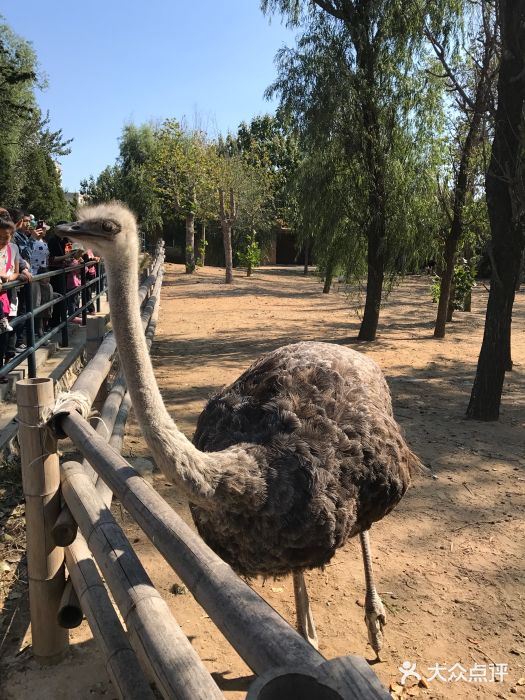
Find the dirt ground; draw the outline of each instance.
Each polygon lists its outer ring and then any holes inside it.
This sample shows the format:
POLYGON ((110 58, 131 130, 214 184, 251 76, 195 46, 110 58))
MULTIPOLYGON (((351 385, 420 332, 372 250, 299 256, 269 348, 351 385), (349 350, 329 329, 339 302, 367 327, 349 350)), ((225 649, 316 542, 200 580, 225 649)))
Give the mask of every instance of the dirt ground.
MULTIPOLYGON (((419 479, 394 512, 371 529, 376 580, 387 611, 386 643, 381 662, 372 667, 396 697, 453 698, 525 698, 525 457, 524 453, 525 359, 525 293, 517 294, 513 331, 514 371, 507 375, 500 421, 496 423, 480 423, 464 419, 481 341, 487 292, 482 284, 474 290, 472 313, 457 313, 444 341, 431 338, 436 307, 429 301, 429 277, 412 277, 393 291, 382 312, 377 342, 357 343, 359 321, 341 289, 325 296, 316 277, 303 277, 299 268, 262 268, 249 280, 238 271, 233 286, 223 285, 223 271, 208 267, 189 278, 180 266, 168 265, 163 287, 161 313, 152 354, 156 374, 166 405, 182 430, 191 437, 198 415, 210 393, 237 377, 261 353, 298 340, 319 340, 347 344, 375 359, 383 369, 392 392, 395 414, 414 450, 436 475, 419 479), (425 688, 410 679, 408 692, 399 685, 403 661, 427 679, 438 674, 425 688)), ((15 587, 7 588, 6 623, 0 630, 0 642, 4 647, 4 678, 0 697, 7 699, 115 697, 85 623, 72 633, 72 649, 66 661, 51 669, 40 669, 30 657, 30 636, 24 632, 24 570, 15 587)), ((307 581, 320 641, 320 651, 327 659, 351 653, 373 659, 363 620, 364 576, 358 543, 351 540, 324 571, 309 572, 307 581)), ((161 594, 228 699, 243 699, 253 676, 188 592, 175 594, 172 584, 181 582, 117 503, 114 509, 161 594)), ((291 580, 254 582, 255 589, 291 623, 295 617, 291 580)), ((192 522, 187 508, 161 474, 147 477, 186 520, 192 522)), ((148 451, 132 418, 124 453, 132 458, 148 457, 148 451)))

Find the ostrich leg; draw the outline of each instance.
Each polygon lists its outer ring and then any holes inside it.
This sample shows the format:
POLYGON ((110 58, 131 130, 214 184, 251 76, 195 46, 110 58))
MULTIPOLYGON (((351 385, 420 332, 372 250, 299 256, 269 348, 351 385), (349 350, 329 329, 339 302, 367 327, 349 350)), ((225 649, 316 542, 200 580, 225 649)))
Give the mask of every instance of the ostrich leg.
POLYGON ((316 650, 318 647, 318 640, 315 626, 304 579, 303 570, 293 571, 293 579, 298 631, 316 650))
POLYGON ((383 627, 386 623, 386 614, 381 599, 376 590, 373 575, 370 551, 369 530, 360 533, 360 539, 362 550, 365 574, 366 586, 365 609, 365 621, 367 625, 369 642, 376 654, 379 661, 379 653, 383 645, 383 627))

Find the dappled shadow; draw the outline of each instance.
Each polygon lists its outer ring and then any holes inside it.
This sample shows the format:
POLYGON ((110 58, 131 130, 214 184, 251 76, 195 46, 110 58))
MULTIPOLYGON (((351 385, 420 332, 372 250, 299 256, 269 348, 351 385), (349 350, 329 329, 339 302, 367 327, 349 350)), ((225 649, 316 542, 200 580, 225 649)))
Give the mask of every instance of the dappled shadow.
POLYGON ((220 689, 224 691, 247 691, 254 680, 257 679, 255 675, 240 676, 231 678, 225 677, 231 674, 231 671, 211 672, 212 677, 220 689))

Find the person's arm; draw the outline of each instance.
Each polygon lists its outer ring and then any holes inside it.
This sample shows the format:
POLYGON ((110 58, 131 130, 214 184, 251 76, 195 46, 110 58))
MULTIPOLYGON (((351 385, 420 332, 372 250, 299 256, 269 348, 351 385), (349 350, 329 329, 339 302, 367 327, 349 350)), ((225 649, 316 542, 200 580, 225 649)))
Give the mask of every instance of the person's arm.
POLYGON ((23 258, 18 255, 15 260, 15 265, 18 264, 19 273, 15 279, 19 279, 23 281, 32 281, 32 276, 29 263, 23 258))

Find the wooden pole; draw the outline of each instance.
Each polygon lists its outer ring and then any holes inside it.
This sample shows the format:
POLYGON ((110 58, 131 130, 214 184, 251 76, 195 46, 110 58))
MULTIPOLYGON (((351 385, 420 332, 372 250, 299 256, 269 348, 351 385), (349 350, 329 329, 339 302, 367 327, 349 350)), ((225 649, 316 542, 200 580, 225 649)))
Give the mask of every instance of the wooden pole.
POLYGON ((180 700, 215 700, 223 697, 192 646, 172 616, 167 605, 151 582, 129 542, 98 494, 91 480, 80 463, 68 462, 61 466, 63 495, 81 530, 85 534, 87 543, 103 573, 127 627, 132 645, 141 660, 151 672, 159 689, 165 698, 180 700))
POLYGON ((57 621, 60 626, 67 629, 72 629, 80 626, 83 620, 83 615, 79 600, 70 577, 66 582, 57 613, 57 621))
POLYGON ((105 661, 106 669, 121 700, 153 700, 154 696, 144 676, 135 654, 129 643, 128 639, 107 592, 95 562, 82 535, 79 533, 74 543, 65 550, 66 564, 91 630, 105 661))
POLYGON ((293 698, 304 700, 389 700, 390 694, 371 670, 364 658, 355 656, 346 656, 329 660, 314 668, 288 667, 273 669, 257 678, 250 687, 245 700, 277 700, 293 698))
POLYGON ((56 440, 47 426, 39 427, 45 420, 45 412, 54 406, 54 387, 52 378, 36 378, 17 381, 17 396, 19 427, 19 440, 21 448, 22 481, 26 507, 27 555, 32 643, 34 657, 42 664, 54 664, 62 658, 68 647, 68 632, 57 624, 57 612, 65 584, 64 561, 63 549, 55 546, 50 531, 60 511, 60 482, 59 461, 56 449, 56 440))
POLYGON ((130 466, 122 456, 114 452, 77 413, 61 416, 61 427, 90 462, 152 542, 180 577, 223 634, 255 673, 260 674, 272 668, 287 665, 317 665, 323 662, 324 658, 251 588, 241 580, 225 562, 221 560, 142 477, 130 466))

